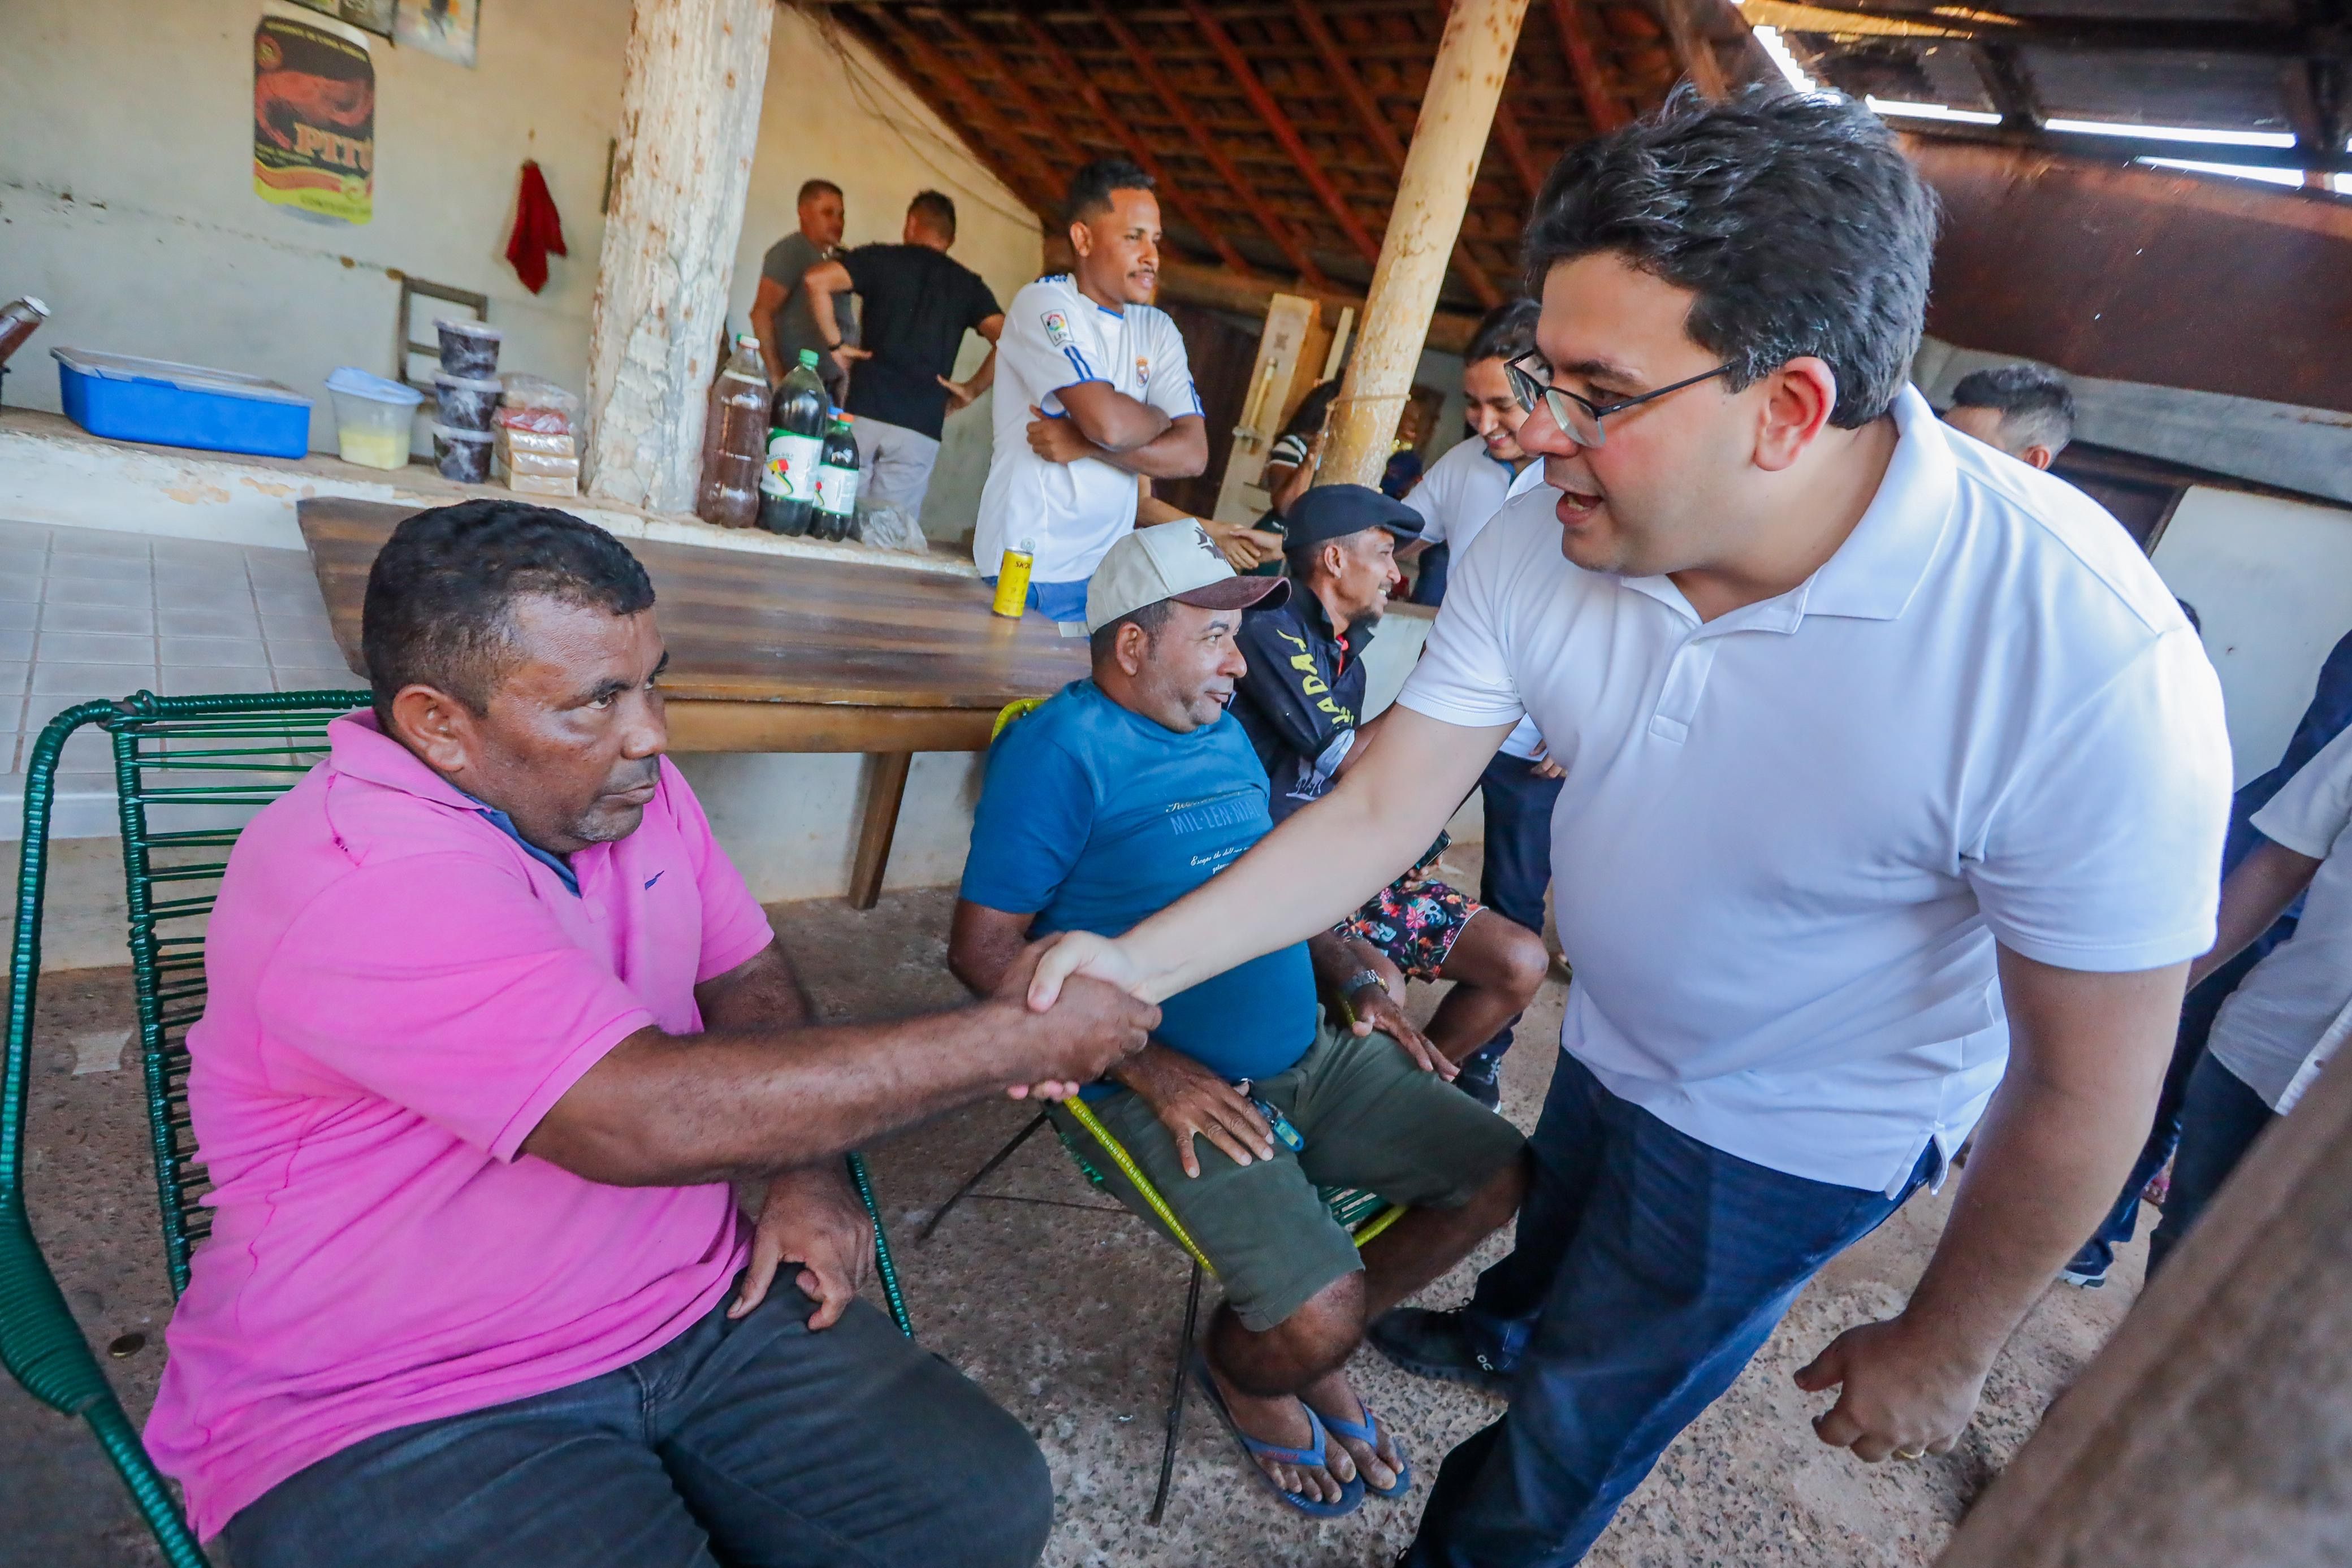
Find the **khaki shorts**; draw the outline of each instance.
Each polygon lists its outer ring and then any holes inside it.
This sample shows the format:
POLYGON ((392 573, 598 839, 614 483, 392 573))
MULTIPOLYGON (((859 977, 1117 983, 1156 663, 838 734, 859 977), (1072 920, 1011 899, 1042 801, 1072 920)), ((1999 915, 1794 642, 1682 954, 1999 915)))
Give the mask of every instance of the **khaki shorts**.
MULTIPOLYGON (((1148 1176, 1207 1258, 1243 1323, 1255 1333, 1274 1328, 1335 1281, 1362 1267, 1351 1237, 1329 1214, 1318 1186, 1360 1187, 1399 1205, 1448 1208, 1463 1207, 1519 1153, 1526 1140, 1513 1125, 1414 1062, 1389 1036, 1378 1032, 1360 1038, 1324 1021, 1307 1055, 1284 1073, 1255 1082, 1253 1092, 1284 1112, 1306 1140, 1303 1155, 1276 1145, 1274 1160, 1240 1166, 1203 1137, 1194 1139, 1202 1174, 1185 1176, 1170 1134, 1140 1097, 1124 1090, 1092 1102, 1090 1107, 1148 1176)), ((1165 1229, 1094 1139, 1056 1105, 1051 1112, 1062 1134, 1104 1176, 1108 1188, 1132 1210, 1165 1229)))

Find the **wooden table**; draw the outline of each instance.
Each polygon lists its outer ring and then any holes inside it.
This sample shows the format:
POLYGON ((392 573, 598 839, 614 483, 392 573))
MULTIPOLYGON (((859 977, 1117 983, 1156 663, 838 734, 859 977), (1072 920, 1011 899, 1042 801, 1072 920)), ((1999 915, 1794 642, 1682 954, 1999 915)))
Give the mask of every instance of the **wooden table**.
MULTIPOLYGON (((1086 646, 1033 615, 1016 622, 990 614, 988 588, 971 578, 900 567, 635 539, 624 541, 651 576, 671 663, 661 682, 668 699, 671 748, 679 752, 875 753, 849 894, 854 907, 871 908, 878 896, 914 751, 983 751, 996 714, 1012 700, 1046 695, 1087 671, 1086 646)), ((368 571, 386 536, 417 507, 331 497, 299 501, 298 517, 343 657, 356 674, 365 670, 360 653, 361 610, 368 571)))

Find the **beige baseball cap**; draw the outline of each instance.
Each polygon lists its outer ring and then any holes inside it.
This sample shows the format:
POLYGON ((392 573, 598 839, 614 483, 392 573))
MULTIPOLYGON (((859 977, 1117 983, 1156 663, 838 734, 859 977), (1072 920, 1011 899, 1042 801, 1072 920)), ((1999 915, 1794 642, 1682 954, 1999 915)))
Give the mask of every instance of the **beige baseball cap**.
POLYGON ((1198 521, 1187 518, 1137 528, 1117 541, 1100 560, 1087 585, 1085 623, 1089 634, 1138 610, 1171 598, 1200 609, 1230 610, 1283 601, 1291 588, 1286 577, 1237 577, 1198 521))

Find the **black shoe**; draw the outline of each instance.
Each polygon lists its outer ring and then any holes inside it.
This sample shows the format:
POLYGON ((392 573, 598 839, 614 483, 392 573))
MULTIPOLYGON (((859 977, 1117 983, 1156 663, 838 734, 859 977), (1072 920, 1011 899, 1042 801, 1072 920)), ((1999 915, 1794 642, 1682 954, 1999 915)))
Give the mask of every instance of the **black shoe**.
POLYGON ((1500 1059, 1474 1056, 1460 1068, 1454 1082, 1456 1087, 1486 1108, 1499 1112, 1500 1087, 1499 1082, 1500 1059))
POLYGON ((1464 1385, 1499 1397, 1507 1396, 1509 1377, 1472 1347, 1466 1334, 1463 1314, 1419 1308, 1398 1308, 1381 1316, 1369 1326, 1368 1337, 1376 1349, 1402 1369, 1419 1376, 1464 1385))

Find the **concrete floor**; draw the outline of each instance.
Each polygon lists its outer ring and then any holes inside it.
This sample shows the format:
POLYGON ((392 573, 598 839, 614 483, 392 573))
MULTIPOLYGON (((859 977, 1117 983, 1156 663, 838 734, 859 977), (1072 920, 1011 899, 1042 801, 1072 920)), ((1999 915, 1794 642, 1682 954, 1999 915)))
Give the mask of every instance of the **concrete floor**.
MULTIPOLYGON (((1408 1378, 1366 1351, 1352 1372, 1401 1436, 1419 1473, 1412 1494, 1319 1527, 1286 1512, 1248 1482, 1224 1434, 1192 1403, 1164 1525, 1146 1525, 1186 1275, 1178 1254, 1088 1188, 1050 1137, 1034 1139, 920 1247, 912 1232, 1030 1113, 1007 1102, 973 1107, 877 1147, 871 1155, 919 1333, 1025 1420, 1050 1458, 1061 1505, 1046 1564, 1192 1568, 1202 1564, 1381 1568, 1407 1542, 1442 1456, 1502 1409, 1472 1392, 1408 1378)), ((1811 1568, 1896 1568, 1930 1562, 1965 1510, 2112 1331, 2137 1291, 2144 1248, 2128 1249, 2105 1291, 2053 1290, 1994 1370, 1974 1427, 1950 1457, 1870 1469, 1817 1444, 1807 1422, 1827 1401, 1797 1393, 1788 1376, 1840 1329, 1897 1310, 1942 1228, 1948 1198, 1923 1197, 1823 1273, 1735 1389, 1675 1443, 1590 1557, 1601 1568, 1803 1563, 1811 1568)), ((152 1399, 168 1308, 146 1161, 127 970, 83 970, 45 980, 31 1094, 29 1173, 34 1218, 93 1345, 143 1333, 145 1347, 110 1364, 135 1418, 152 1399)), ((69 1568, 113 1568, 161 1560, 80 1424, 52 1416, 0 1378, 0 1557, 69 1568)), ((893 895, 864 915, 831 901, 773 906, 776 925, 830 1018, 878 1017, 957 1001, 942 961, 950 894, 931 891, 893 895)), ((1506 1112, 1530 1126, 1552 1066, 1563 988, 1554 981, 1538 999, 1507 1064, 1506 1112)), ((1475 1269, 1501 1251, 1500 1239, 1425 1296, 1438 1305, 1465 1298, 1475 1269)))

